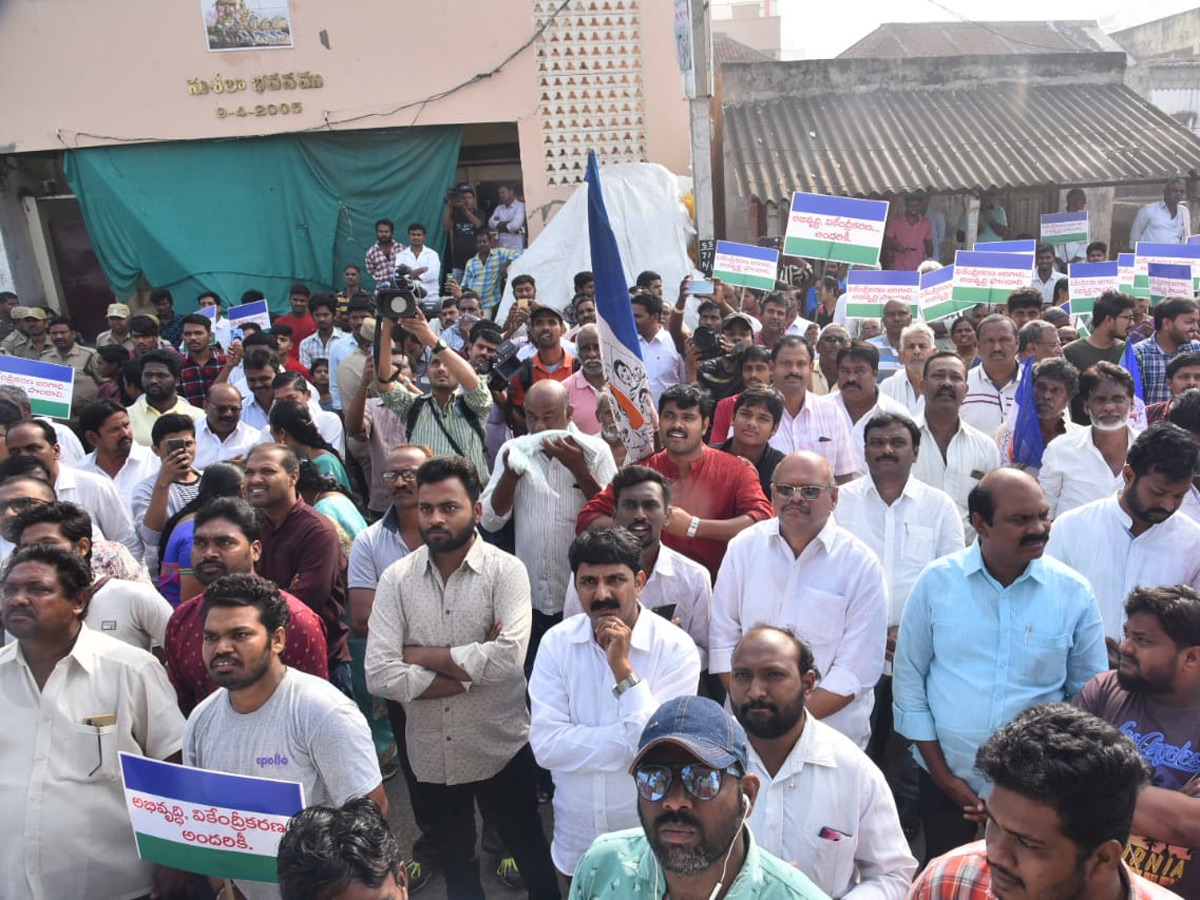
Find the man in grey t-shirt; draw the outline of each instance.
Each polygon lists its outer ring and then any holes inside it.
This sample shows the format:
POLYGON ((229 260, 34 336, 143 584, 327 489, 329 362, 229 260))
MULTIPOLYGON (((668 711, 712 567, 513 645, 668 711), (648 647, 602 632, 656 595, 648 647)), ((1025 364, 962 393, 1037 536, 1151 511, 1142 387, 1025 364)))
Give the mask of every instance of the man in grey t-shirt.
MULTIPOLYGON (((212 678, 222 688, 202 702, 189 717, 184 735, 183 757, 185 765, 237 774, 301 783, 307 804, 340 806, 355 796, 369 796, 386 815, 387 801, 368 724, 355 704, 328 682, 283 665, 280 656, 284 648, 289 611, 275 584, 253 575, 235 574, 216 579, 205 591, 202 609, 204 625, 203 660, 212 678)), ((278 886, 254 882, 239 882, 238 887, 249 900, 279 900, 278 886)))

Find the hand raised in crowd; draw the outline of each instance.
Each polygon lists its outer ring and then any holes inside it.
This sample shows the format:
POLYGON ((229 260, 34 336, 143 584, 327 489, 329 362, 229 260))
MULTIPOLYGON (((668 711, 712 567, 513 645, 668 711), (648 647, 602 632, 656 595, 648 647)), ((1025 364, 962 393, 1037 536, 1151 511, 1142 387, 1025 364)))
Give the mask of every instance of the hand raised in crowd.
POLYGON ((161 464, 157 479, 158 484, 165 486, 175 482, 184 481, 187 477, 191 464, 188 451, 184 446, 176 449, 167 451, 161 458, 161 464))
POLYGON ((444 284, 443 291, 447 294, 452 296, 456 299, 461 299, 462 288, 454 278, 451 276, 446 279, 444 284))
POLYGON ((236 339, 231 344, 226 355, 225 369, 234 370, 242 361, 244 357, 244 350, 242 340, 236 339))
POLYGON ((530 318, 530 309, 514 303, 510 308, 505 322, 504 329, 505 335, 510 335, 528 322, 530 318))
POLYGON ((616 680, 620 681, 632 674, 633 670, 629 659, 632 631, 629 625, 616 616, 604 616, 597 621, 594 626, 595 639, 605 652, 610 668, 616 680))
POLYGON ((432 347, 437 344, 439 338, 433 331, 428 321, 422 316, 419 315, 413 318, 402 318, 397 320, 402 330, 414 336, 426 347, 432 347))

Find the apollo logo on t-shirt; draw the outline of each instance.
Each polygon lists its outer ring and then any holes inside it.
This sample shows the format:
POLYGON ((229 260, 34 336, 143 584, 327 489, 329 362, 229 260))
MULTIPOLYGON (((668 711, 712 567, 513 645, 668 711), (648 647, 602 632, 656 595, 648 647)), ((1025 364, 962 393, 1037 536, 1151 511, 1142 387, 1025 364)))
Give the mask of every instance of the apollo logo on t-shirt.
POLYGON ((276 753, 273 757, 258 757, 255 761, 260 768, 273 767, 280 767, 287 766, 289 762, 288 758, 280 753, 276 753))

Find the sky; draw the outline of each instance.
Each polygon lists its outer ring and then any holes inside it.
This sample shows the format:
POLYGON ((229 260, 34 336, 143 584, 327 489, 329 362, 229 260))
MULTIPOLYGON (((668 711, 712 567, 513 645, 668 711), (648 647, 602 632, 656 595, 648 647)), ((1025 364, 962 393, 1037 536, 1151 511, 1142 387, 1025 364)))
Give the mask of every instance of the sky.
MULTIPOLYGON (((851 0, 847 3, 824 3, 811 0, 773 0, 782 20, 783 59, 834 57, 882 23, 950 21, 1040 21, 1050 9, 1055 19, 1097 20, 1103 30, 1110 32, 1181 12, 1196 6, 1196 0, 1058 0, 1051 7, 1043 0, 1006 0, 1002 3, 972 0, 851 0)), ((720 18, 719 8, 728 4, 722 0, 714 0, 714 19, 720 18)))

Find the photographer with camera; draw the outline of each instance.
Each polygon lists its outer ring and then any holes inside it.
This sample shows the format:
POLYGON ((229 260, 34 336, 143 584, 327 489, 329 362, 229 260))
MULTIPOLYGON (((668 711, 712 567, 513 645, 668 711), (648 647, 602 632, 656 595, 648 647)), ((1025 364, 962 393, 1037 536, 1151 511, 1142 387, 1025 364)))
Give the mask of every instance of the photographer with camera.
POLYGON ((715 401, 738 394, 745 388, 740 368, 740 359, 742 351, 753 345, 753 327, 750 317, 746 313, 734 312, 724 318, 719 336, 704 326, 697 328, 690 341, 687 359, 687 371, 688 379, 707 389, 715 401))
POLYGON ((476 230, 486 226, 484 217, 477 208, 475 194, 469 185, 463 184, 446 191, 442 220, 443 227, 450 237, 450 257, 454 280, 462 284, 466 264, 476 253, 476 230))
POLYGON ((482 477, 489 472, 486 454, 484 424, 493 405, 491 391, 468 361, 452 350, 435 334, 417 306, 403 311, 410 315, 399 315, 392 309, 385 310, 382 303, 377 328, 377 390, 385 406, 405 421, 409 443, 431 447, 436 455, 459 455, 470 459, 482 477), (431 354, 426 368, 431 390, 418 396, 400 388, 390 379, 392 375, 392 333, 397 324, 403 332, 416 338, 431 354))

